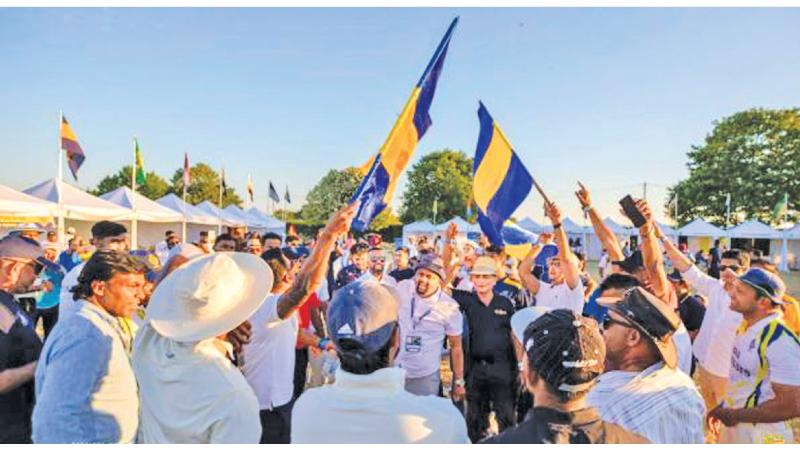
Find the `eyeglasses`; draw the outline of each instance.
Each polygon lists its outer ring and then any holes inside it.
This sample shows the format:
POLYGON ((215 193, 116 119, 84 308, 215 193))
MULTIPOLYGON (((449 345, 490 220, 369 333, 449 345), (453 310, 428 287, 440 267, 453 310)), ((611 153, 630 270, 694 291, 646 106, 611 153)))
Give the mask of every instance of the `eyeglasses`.
POLYGON ((369 259, 373 262, 385 262, 385 258, 383 257, 374 257, 369 259))
POLYGON ((630 323, 614 319, 607 313, 603 320, 602 327, 605 331, 615 324, 628 328, 635 328, 630 323))
POLYGON ((735 265, 721 265, 719 269, 721 272, 727 270, 725 269, 730 269, 735 272, 737 272, 741 270, 741 266, 737 264, 733 264, 735 265))

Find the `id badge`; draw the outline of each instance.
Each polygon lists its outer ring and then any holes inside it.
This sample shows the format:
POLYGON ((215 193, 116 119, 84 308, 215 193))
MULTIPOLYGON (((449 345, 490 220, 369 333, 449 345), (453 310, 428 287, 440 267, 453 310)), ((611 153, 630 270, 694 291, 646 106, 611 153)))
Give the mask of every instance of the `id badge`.
POLYGON ((405 351, 409 353, 417 353, 421 351, 421 336, 407 336, 405 340, 405 351))

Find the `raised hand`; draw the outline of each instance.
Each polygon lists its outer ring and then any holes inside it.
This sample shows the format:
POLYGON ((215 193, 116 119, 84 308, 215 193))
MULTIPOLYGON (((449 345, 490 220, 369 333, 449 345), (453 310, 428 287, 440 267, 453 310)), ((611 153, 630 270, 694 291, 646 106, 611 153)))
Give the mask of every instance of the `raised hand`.
POLYGON ((445 238, 450 241, 451 241, 456 238, 458 231, 457 225, 453 222, 451 222, 448 226, 447 231, 446 229, 445 238))
POLYGON ((550 203, 545 203, 544 207, 545 211, 545 215, 550 219, 552 224, 555 225, 561 224, 561 212, 559 208, 552 202, 548 202, 550 203))
POLYGON ((589 191, 579 180, 578 182, 579 190, 575 192, 575 194, 582 207, 582 208, 586 208, 590 207, 592 203, 591 200, 591 196, 589 191))
POLYGON ((352 221, 358 209, 358 202, 353 203, 345 206, 336 212, 330 219, 323 232, 326 233, 335 238, 349 231, 352 221))

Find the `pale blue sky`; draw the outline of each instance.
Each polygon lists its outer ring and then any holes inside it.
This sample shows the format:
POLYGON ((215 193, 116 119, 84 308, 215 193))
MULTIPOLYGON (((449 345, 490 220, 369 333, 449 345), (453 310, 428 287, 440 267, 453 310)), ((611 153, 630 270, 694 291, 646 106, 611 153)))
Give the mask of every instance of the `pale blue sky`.
MULTIPOLYGON (((288 182, 296 205, 327 170, 362 163, 380 146, 452 17, 460 17, 431 111, 433 125, 418 146, 414 160, 435 149, 451 147, 473 155, 478 132, 477 105, 482 99, 533 175, 573 218, 579 219, 579 207, 571 192, 577 178, 594 188, 597 205, 614 217, 614 203, 628 191, 638 195, 647 180, 649 199, 661 203, 667 186, 686 176, 686 151, 703 140, 715 120, 749 107, 789 108, 800 104, 799 9, 452 8, 224 9, 0 9, 0 147, 5 160, 0 167, 0 182, 22 190, 56 173, 58 111, 63 108, 87 155, 78 185, 90 187, 131 159, 131 136, 138 135, 147 168, 169 178, 188 150, 191 160, 225 165, 229 180, 242 194, 248 173, 253 174, 259 205, 265 204, 268 178, 282 190, 288 182)), ((515 215, 542 219, 540 198, 533 192, 515 215)))

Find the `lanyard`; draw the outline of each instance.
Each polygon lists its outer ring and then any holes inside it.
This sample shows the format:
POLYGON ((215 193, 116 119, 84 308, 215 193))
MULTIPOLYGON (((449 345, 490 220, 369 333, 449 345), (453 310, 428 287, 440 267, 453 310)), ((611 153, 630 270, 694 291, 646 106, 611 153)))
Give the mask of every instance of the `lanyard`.
POLYGON ((417 296, 416 294, 413 295, 411 303, 410 316, 412 323, 412 329, 415 330, 418 324, 433 311, 435 304, 441 299, 442 291, 440 290, 436 300, 434 303, 434 306, 432 306, 416 320, 414 318, 415 307, 417 296))

